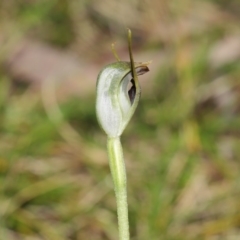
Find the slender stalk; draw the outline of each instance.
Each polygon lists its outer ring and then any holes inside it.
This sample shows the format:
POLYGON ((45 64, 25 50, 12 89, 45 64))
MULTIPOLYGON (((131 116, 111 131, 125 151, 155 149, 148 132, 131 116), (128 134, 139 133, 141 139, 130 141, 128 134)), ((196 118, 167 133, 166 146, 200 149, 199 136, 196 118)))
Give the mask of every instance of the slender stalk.
POLYGON ((114 184, 114 188, 117 202, 118 228, 119 228, 119 240, 129 240, 129 227, 128 216, 127 193, 127 184, 125 164, 124 161, 123 156, 122 145, 121 147, 120 137, 116 137, 114 138, 108 138, 108 151, 110 163, 110 167, 113 180, 114 184))

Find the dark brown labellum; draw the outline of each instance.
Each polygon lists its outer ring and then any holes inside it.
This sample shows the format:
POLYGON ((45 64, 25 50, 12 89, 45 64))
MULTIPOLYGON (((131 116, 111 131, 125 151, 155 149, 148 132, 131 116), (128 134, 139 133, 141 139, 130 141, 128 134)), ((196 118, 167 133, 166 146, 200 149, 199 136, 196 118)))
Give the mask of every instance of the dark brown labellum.
POLYGON ((136 94, 136 88, 134 80, 133 79, 131 80, 132 86, 128 92, 128 93, 130 100, 130 101, 132 105, 136 94))

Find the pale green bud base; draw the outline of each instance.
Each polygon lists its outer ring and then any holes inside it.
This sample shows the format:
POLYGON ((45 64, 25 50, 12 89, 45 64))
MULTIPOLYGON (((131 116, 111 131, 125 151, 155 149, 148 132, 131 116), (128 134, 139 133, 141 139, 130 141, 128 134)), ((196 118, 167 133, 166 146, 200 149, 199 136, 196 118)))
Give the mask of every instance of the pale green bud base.
POLYGON ((126 171, 123 156, 122 145, 121 147, 120 137, 116 137, 114 138, 108 138, 108 143, 107 143, 110 166, 112 176, 114 184, 114 188, 117 202, 118 228, 119 228, 119 240, 130 240, 129 233, 128 211, 127 198, 127 186, 126 171))

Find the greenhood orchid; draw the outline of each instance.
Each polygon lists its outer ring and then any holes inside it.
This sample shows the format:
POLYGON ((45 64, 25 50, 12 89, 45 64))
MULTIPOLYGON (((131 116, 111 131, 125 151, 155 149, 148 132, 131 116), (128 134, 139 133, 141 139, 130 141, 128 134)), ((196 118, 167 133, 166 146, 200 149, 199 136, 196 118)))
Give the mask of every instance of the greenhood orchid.
POLYGON ((97 82, 96 110, 98 122, 108 136, 108 142, 107 142, 110 167, 113 179, 117 203, 117 208, 119 232, 119 240, 129 240, 130 237, 129 232, 127 199, 127 182, 125 166, 121 144, 120 137, 135 111, 137 107, 140 98, 141 90, 137 76, 143 74, 149 71, 148 66, 149 62, 134 62, 132 54, 131 37, 131 32, 129 29, 128 36, 130 62, 120 61, 115 52, 115 56, 119 61, 108 65, 99 73, 97 82))
MULTIPOLYGON (((131 63, 121 61, 110 64, 103 69, 100 73, 98 77, 97 86, 97 93, 96 108, 98 120, 101 126, 106 133, 110 137, 115 137, 120 136, 131 118, 138 104, 140 97, 141 91, 139 83, 137 77, 134 78, 132 74, 131 63), (128 91, 128 87, 131 82, 132 85, 128 91)), ((134 63, 135 67, 136 75, 140 75, 145 73, 145 72, 149 71, 147 65, 150 63, 134 63)))

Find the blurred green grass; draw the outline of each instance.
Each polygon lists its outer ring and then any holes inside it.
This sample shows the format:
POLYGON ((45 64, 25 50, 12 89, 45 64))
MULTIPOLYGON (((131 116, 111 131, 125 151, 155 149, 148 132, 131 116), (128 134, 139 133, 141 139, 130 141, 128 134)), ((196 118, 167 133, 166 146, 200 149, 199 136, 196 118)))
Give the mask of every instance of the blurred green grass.
MULTIPOLYGON (((240 88, 239 80, 240 74, 239 57, 217 64, 218 57, 209 60, 214 48, 228 36, 239 36, 240 8, 238 1, 160 1, 125 1, 110 4, 106 1, 35 1, 31 3, 27 1, 11 1, 3 0, 0 4, 2 34, 7 34, 7 38, 17 42, 19 35, 40 40, 64 49, 70 49, 78 54, 79 58, 86 58, 89 64, 99 62, 99 70, 108 53, 110 45, 115 38, 121 50, 126 47, 125 28, 130 26, 135 37, 136 47, 135 51, 143 54, 149 50, 166 56, 161 65, 156 62, 153 79, 149 79, 150 93, 144 93, 134 118, 124 133, 122 139, 128 175, 129 208, 132 239, 171 240, 210 240, 221 239, 234 240, 240 238, 240 162, 239 118, 240 88), (117 8, 120 14, 115 14, 117 8)), ((36 240, 44 239, 48 240, 117 239, 116 211, 115 200, 107 160, 105 136, 98 126, 95 115, 95 103, 94 88, 90 95, 69 98, 59 105, 64 118, 56 122, 51 121, 43 106, 41 95, 30 87, 13 80, 2 65, 0 73, 0 240, 36 240), (67 122, 78 134, 73 136, 67 122)), ((1 51, 1 64, 5 61, 10 44, 1 51)))

